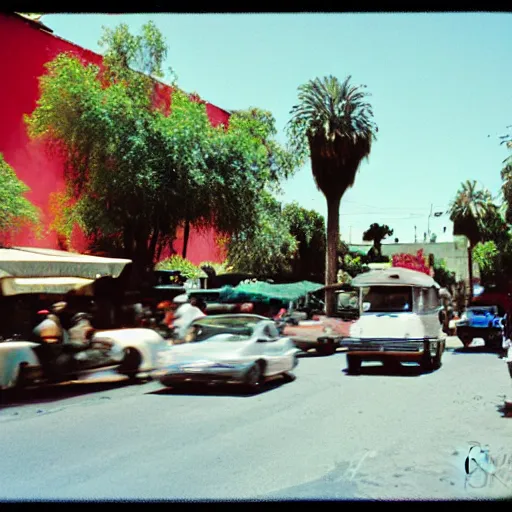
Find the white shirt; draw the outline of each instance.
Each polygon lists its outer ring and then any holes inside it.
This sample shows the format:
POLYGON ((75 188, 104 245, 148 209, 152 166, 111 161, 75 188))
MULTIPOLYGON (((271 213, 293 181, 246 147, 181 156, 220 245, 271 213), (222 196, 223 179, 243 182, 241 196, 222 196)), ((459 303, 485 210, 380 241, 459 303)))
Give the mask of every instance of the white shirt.
POLYGON ((174 325, 178 330, 178 337, 182 339, 184 338, 188 328, 195 319, 200 318, 206 316, 198 307, 194 306, 188 303, 182 305, 176 310, 175 315, 174 325))

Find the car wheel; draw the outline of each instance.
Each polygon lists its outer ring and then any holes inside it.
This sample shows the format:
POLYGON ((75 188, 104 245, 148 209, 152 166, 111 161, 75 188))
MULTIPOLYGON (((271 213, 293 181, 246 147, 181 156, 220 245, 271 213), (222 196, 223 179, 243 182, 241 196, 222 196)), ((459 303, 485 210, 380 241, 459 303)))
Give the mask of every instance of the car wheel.
POLYGON ((473 340, 473 339, 470 335, 466 334, 459 334, 459 338, 463 345, 465 349, 469 347, 471 344, 473 340))
POLYGON ((138 380, 137 378, 142 360, 141 354, 135 349, 131 347, 127 347, 124 352, 124 357, 122 361, 118 371, 122 374, 126 376, 132 381, 138 380))
POLYGON ((493 333, 488 335, 488 336, 484 338, 486 348, 490 350, 496 350, 496 351, 501 349, 502 341, 502 335, 497 333, 493 333))
POLYGON ((244 387, 250 392, 255 392, 259 390, 261 386, 263 378, 263 367, 261 363, 257 362, 250 367, 245 376, 244 387))
POLYGON ((361 358, 353 355, 347 354, 346 359, 347 357, 347 370, 349 374, 357 374, 360 372, 361 368, 361 358))
POLYGON ((436 353, 433 359, 433 370, 434 368, 436 370, 440 368, 442 364, 441 359, 442 361, 442 356, 444 349, 443 345, 439 342, 436 353))
POLYGON ((430 350, 425 352, 424 353, 420 361, 420 366, 423 372, 430 372, 434 369, 435 365, 434 362, 435 358, 436 357, 431 355, 430 350))
POLYGON ((324 356, 331 355, 335 353, 336 351, 336 347, 333 341, 331 340, 326 343, 318 346, 316 349, 317 353, 324 356))

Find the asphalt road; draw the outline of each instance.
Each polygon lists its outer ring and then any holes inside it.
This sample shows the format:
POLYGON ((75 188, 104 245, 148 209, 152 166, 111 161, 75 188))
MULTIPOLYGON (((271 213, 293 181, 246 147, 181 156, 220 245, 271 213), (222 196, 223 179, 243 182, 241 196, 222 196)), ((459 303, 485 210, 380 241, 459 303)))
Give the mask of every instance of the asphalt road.
POLYGON ((131 386, 112 376, 99 376, 92 382, 60 386, 36 392, 32 399, 0 408, 0 451, 1 457, 0 500, 78 500, 112 499, 116 500, 347 499, 459 499, 512 497, 512 420, 502 408, 512 384, 504 362, 498 356, 476 348, 466 353, 458 351, 459 341, 451 339, 440 370, 422 376, 416 367, 406 366, 397 374, 375 365, 365 366, 360 376, 346 375, 344 353, 320 358, 313 353, 300 359, 295 381, 286 384, 276 380, 255 396, 244 395, 233 388, 197 388, 182 394, 165 389, 155 381, 131 386), (497 470, 493 476, 478 470, 467 477, 464 465, 472 441, 488 445, 497 470))

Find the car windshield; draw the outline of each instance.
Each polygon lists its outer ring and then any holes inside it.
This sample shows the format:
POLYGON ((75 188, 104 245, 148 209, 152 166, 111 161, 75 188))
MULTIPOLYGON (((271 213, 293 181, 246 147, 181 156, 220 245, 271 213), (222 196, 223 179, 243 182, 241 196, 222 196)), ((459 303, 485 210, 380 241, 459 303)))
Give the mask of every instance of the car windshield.
POLYGON ((365 312, 412 312, 412 288, 405 286, 374 286, 363 289, 363 303, 365 312))
POLYGON ((252 319, 245 317, 231 317, 227 318, 213 317, 210 318, 206 317, 192 323, 187 336, 187 342, 216 341, 223 341, 230 342, 245 341, 253 335, 257 320, 252 319), (221 340, 217 335, 224 335, 228 334, 231 336, 222 336, 221 340))
POLYGON ((484 316, 488 314, 495 314, 497 313, 496 308, 492 307, 481 307, 477 308, 469 308, 467 311, 473 315, 480 316, 484 316))

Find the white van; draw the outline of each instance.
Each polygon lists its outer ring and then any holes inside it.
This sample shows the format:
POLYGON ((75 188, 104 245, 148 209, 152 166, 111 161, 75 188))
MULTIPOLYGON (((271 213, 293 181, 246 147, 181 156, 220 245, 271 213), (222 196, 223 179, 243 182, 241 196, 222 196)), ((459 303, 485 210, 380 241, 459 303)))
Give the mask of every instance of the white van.
POLYGON ((350 337, 340 340, 340 346, 347 348, 347 364, 349 373, 359 372, 362 361, 380 361, 385 363, 416 362, 426 371, 439 368, 446 343, 446 337, 439 319, 439 311, 442 306, 439 294, 440 286, 433 278, 423 273, 403 268, 389 268, 360 274, 353 279, 351 285, 359 290, 360 317, 350 327, 350 337))

